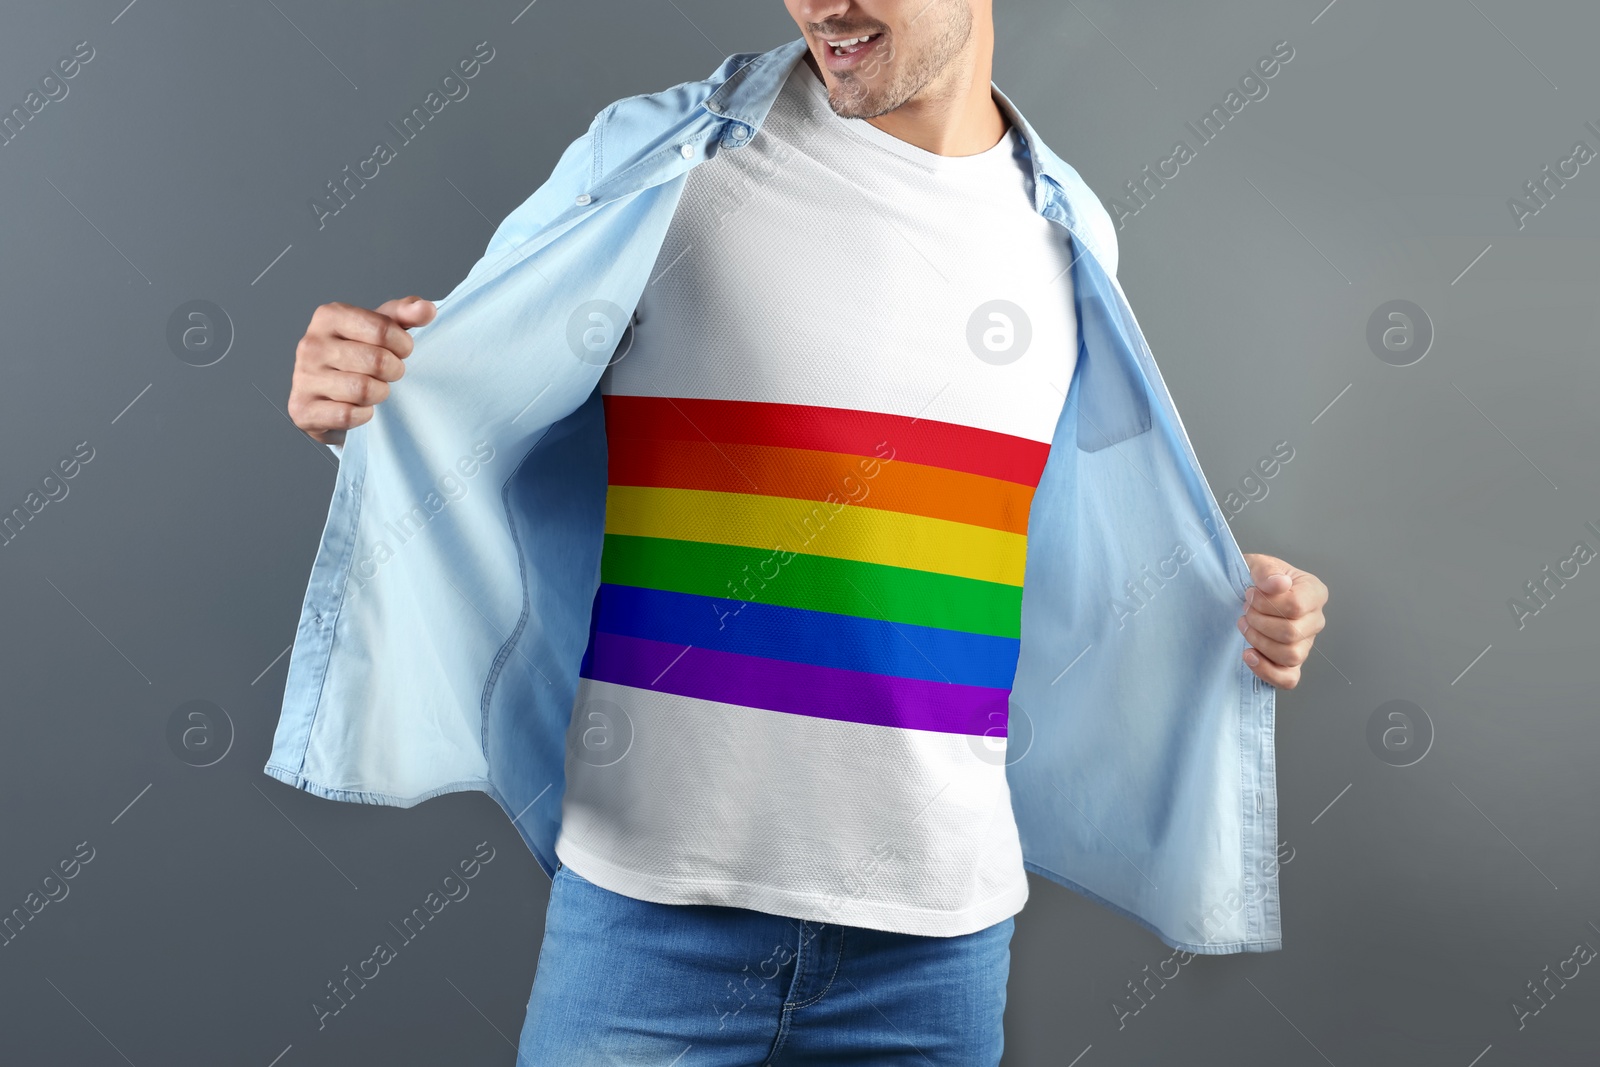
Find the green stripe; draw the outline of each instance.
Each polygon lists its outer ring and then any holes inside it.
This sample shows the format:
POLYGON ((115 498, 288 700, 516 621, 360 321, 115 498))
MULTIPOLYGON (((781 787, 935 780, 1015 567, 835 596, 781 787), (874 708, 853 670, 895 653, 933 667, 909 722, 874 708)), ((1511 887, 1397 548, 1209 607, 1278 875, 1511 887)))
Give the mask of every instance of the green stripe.
POLYGON ((1021 587, 884 565, 796 553, 780 566, 771 550, 682 540, 605 534, 601 573, 602 582, 723 598, 726 612, 737 612, 741 600, 1011 638, 1020 638, 1021 587))

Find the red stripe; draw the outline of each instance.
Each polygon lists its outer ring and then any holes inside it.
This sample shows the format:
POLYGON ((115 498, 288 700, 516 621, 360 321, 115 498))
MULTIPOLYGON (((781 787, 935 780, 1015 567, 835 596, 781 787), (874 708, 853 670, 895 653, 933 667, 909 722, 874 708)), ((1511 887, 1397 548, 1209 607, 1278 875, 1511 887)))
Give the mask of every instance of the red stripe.
POLYGON ((998 432, 923 418, 821 406, 724 400, 608 395, 603 397, 609 438, 621 439, 706 441, 787 447, 893 459, 998 478, 1035 487, 1042 475, 1050 444, 998 432))

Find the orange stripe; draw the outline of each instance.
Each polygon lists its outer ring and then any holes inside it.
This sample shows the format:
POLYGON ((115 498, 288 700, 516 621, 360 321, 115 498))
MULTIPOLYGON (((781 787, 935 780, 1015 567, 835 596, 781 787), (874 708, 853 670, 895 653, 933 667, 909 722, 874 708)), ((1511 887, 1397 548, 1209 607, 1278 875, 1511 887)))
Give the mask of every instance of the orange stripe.
POLYGON ((611 437, 608 456, 610 484, 754 494, 820 501, 830 498, 863 507, 949 520, 1025 535, 1033 488, 1010 481, 909 462, 786 447, 682 440, 650 440, 611 437))

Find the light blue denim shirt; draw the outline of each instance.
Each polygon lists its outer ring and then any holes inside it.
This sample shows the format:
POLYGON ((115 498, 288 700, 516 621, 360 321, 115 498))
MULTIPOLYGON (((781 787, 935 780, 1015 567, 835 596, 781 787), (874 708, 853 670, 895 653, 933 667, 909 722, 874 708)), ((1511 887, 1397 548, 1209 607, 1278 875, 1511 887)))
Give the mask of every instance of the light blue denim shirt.
MULTIPOLYGON (((597 380, 646 284, 691 167, 750 142, 806 44, 799 38, 767 52, 730 55, 709 78, 614 102, 563 153, 549 179, 499 224, 481 258, 414 336, 406 374, 369 422, 350 432, 302 609, 267 775, 329 799, 407 807, 447 791, 484 790, 503 807, 547 874, 554 871, 566 738, 599 570, 606 487, 606 447, 597 380)), ((1116 231, 1099 201, 996 87, 993 96, 1022 135, 1032 172, 1033 205, 1073 246, 1072 288, 1080 331, 1078 361, 1029 518, 1020 648, 1004 758, 1027 867, 1144 925, 1170 946, 1207 954, 1280 949, 1272 689, 1241 661, 1244 639, 1235 626, 1250 576, 1118 282, 1116 231)))

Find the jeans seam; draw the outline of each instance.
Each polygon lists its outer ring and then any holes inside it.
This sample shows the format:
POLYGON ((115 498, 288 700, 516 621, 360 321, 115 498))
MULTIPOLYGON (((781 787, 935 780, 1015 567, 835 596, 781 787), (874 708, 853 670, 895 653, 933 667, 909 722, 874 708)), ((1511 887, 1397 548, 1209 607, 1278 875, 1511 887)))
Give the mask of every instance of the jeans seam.
MULTIPOLYGON (((786 1000, 780 1008, 777 1030, 772 1044, 767 1055, 762 1062, 761 1067, 772 1067, 781 1051, 787 1037, 793 1005, 786 1000)), ((801 979, 806 963, 807 948, 811 939, 806 936, 807 921, 801 920, 799 924, 799 941, 795 956, 795 968, 791 981, 791 991, 801 979)))
MULTIPOLYGON (((806 937, 806 923, 803 919, 800 924, 800 940, 796 954, 794 975, 791 980, 791 989, 800 982, 808 960, 808 949, 811 939, 806 937)), ((787 1001, 782 1006, 784 1011, 795 1006, 792 1001, 787 1001)))
POLYGON ((786 1011, 792 1009, 797 1010, 815 1003, 821 1000, 831 988, 838 974, 841 965, 844 948, 844 940, 845 926, 838 926, 840 941, 840 945, 836 958, 834 968, 825 985, 816 995, 802 1002, 784 1006, 786 1011))

